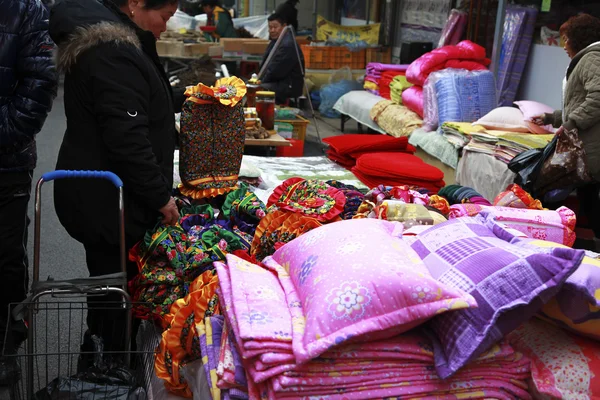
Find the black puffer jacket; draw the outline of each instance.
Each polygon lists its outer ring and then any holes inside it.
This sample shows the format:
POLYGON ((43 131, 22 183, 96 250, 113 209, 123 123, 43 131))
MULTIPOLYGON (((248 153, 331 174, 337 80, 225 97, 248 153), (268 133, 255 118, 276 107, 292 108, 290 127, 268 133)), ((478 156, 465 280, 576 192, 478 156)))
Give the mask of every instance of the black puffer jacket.
MULTIPOLYGON (((52 8, 50 20, 50 34, 58 46, 57 65, 65 74, 65 105, 67 128, 58 157, 57 169, 92 170, 107 170, 115 173, 124 181, 126 226, 127 239, 130 244, 142 238, 146 230, 154 226, 160 214, 158 210, 169 201, 173 180, 173 157, 176 137, 173 94, 156 52, 155 39, 151 32, 141 30, 109 0, 63 0, 52 8)), ((93 180, 55 181, 55 206, 59 219, 71 236, 83 243, 96 244, 117 244, 117 192, 108 182, 93 180)))
POLYGON ((34 169, 36 162, 35 136, 41 129, 56 95, 57 76, 52 59, 53 44, 48 33, 48 14, 41 2, 34 0, 0 0, 0 171, 21 171, 34 169))

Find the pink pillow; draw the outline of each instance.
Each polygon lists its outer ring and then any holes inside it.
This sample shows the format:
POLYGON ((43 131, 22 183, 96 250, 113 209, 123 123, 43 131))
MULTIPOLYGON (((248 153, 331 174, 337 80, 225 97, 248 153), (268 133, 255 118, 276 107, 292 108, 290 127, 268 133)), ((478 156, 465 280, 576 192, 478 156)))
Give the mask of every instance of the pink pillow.
POLYGON ((415 252, 402 239, 403 226, 399 223, 372 219, 360 219, 337 222, 315 229, 288 243, 262 262, 272 269, 289 271, 288 284, 285 276, 279 275, 291 312, 299 311, 303 313, 297 318, 303 322, 293 324, 293 349, 297 362, 305 362, 320 355, 333 346, 349 341, 365 341, 391 337, 410 330, 436 315, 450 310, 477 307, 474 298, 458 289, 452 288, 436 281, 415 252), (293 304, 298 304, 302 308, 294 309, 293 304))
POLYGON ((526 133, 530 133, 530 130, 528 126, 525 122, 523 113, 518 109, 513 107, 500 107, 495 109, 477 121, 472 124, 475 125, 482 125, 487 129, 505 131, 526 133))
POLYGON ((539 126, 532 122, 533 118, 542 115, 546 113, 553 113, 554 111, 551 107, 544 104, 533 101, 523 100, 525 101, 517 101, 513 103, 518 106, 524 116, 524 120, 527 125, 532 133, 541 134, 555 133, 555 129, 550 125, 543 126, 539 126))

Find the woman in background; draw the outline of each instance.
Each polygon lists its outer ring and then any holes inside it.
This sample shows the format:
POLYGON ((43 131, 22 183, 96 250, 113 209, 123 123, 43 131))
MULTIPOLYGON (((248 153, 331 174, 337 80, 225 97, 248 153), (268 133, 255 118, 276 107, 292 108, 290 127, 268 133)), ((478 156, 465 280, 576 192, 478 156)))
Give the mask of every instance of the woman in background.
POLYGON ((237 32, 234 27, 232 18, 228 11, 222 8, 218 0, 202 0, 202 8, 208 17, 208 26, 215 26, 216 28, 215 34, 220 38, 237 38, 238 36, 237 32))
MULTIPOLYGON (((556 134, 560 134, 565 130, 571 130, 576 129, 586 152, 588 170, 596 181, 600 181, 600 19, 587 14, 581 14, 571 18, 559 28, 565 51, 571 60, 563 84, 563 109, 536 118, 535 122, 540 125, 546 125, 550 124, 559 129, 556 134)), ((596 238, 600 238, 600 184, 594 183, 578 189, 578 196, 581 208, 587 217, 594 232, 596 238)))

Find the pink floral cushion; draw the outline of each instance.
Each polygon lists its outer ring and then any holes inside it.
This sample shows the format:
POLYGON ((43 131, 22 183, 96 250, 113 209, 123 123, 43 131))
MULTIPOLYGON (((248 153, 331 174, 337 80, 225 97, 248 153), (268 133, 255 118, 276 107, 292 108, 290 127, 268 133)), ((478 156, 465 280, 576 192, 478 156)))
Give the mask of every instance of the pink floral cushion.
POLYGON ((567 207, 561 207, 555 211, 551 210, 542 210, 522 209, 502 207, 490 207, 481 211, 480 216, 489 222, 493 221, 507 227, 521 232, 529 238, 534 239, 549 241, 565 245, 570 247, 574 244, 576 237, 575 231, 576 217, 575 213, 567 207))
POLYGON ((315 229, 285 245, 272 256, 263 261, 268 266, 280 266, 289 273, 292 287, 283 284, 288 303, 292 308, 295 301, 300 303, 305 320, 305 324, 294 324, 294 338, 293 349, 297 362, 304 362, 320 355, 331 347, 350 340, 355 341, 371 340, 394 336, 414 328, 436 315, 451 310, 476 307, 474 298, 460 290, 449 287, 433 279, 418 255, 402 240, 403 224, 369 218, 338 222, 315 229))

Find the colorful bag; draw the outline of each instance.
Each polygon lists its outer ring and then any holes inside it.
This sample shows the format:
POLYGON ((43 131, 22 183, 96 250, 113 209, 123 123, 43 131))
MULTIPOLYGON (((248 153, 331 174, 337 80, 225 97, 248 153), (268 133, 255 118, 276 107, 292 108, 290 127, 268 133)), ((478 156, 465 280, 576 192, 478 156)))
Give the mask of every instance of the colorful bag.
POLYGON ((592 178, 588 170, 586 163, 587 158, 581 139, 579 138, 577 129, 569 130, 565 129, 563 133, 558 136, 555 150, 543 163, 536 185, 538 194, 544 194, 554 189, 569 188, 573 188, 581 186, 592 181, 592 178))
POLYGON ((238 77, 222 78, 216 83, 216 87, 208 87, 202 84, 188 89, 185 93, 188 97, 183 106, 181 117, 180 148, 180 175, 183 182, 178 188, 182 194, 197 199, 224 194, 236 188, 243 152, 245 138, 243 106, 241 100, 246 92, 245 84, 238 77))

